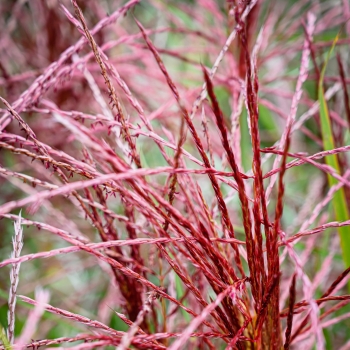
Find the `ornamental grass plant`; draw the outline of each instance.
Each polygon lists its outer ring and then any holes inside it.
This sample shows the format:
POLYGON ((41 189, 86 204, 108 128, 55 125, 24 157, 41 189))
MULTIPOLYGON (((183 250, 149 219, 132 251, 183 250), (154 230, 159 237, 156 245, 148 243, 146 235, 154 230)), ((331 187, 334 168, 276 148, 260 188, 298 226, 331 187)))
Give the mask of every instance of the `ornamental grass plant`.
POLYGON ((0 231, 0 340, 2 349, 47 349, 55 347, 75 349, 238 349, 342 349, 350 349, 350 279, 350 172, 349 167, 350 85, 350 1, 175 0, 85 1, 80 0, 18 1, 0 1, 1 34, 0 39, 0 231))

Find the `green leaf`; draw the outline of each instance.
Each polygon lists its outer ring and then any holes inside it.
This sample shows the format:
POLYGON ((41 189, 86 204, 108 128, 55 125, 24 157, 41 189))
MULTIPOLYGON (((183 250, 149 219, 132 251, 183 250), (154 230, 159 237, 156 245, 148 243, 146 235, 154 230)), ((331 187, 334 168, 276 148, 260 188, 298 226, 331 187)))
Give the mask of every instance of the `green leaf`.
POLYGON ((6 333, 3 327, 0 324, 0 340, 3 345, 5 349, 6 350, 11 350, 12 348, 11 344, 10 344, 6 335, 6 333))
MULTIPOLYGON (((325 150, 331 150, 335 148, 328 108, 324 93, 324 89, 323 82, 327 65, 339 38, 340 31, 333 41, 332 46, 328 54, 322 69, 318 89, 320 108, 321 129, 323 142, 325 150)), ((349 219, 349 215, 345 197, 344 189, 340 188, 335 194, 333 198, 333 204, 336 220, 340 222, 345 221, 349 219)), ((342 252, 342 257, 346 267, 350 266, 350 227, 346 226, 338 229, 339 234, 340 236, 342 252)), ((326 156, 326 163, 333 168, 340 174, 340 168, 337 156, 335 155, 326 156)), ((330 175, 328 175, 329 186, 331 187, 337 184, 339 181, 330 175)))

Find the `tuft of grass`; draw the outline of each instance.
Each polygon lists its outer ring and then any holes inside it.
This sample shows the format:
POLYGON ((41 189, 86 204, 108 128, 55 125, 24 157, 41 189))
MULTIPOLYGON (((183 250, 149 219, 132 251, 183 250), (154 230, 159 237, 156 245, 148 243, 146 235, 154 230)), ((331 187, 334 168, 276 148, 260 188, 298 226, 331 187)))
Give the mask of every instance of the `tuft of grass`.
POLYGON ((141 0, 88 2, 80 0, 44 1, 23 1, 1 0, 0 9, 2 55, 0 62, 0 214, 0 230, 4 233, 0 243, 0 300, 0 322, 9 335, 1 334, 2 348, 42 348, 60 346, 75 349, 225 350, 312 349, 343 349, 350 342, 350 324, 348 284, 350 251, 348 206, 350 202, 349 131, 350 114, 347 69, 341 58, 346 53, 350 37, 332 39, 337 26, 345 24, 350 10, 345 0, 340 6, 332 1, 229 1, 141 0), (23 253, 18 232, 26 225, 23 253), (339 54, 337 67, 330 58, 336 48, 339 54), (16 234, 11 245, 14 221, 16 234), (318 63, 326 57, 322 70, 318 63))

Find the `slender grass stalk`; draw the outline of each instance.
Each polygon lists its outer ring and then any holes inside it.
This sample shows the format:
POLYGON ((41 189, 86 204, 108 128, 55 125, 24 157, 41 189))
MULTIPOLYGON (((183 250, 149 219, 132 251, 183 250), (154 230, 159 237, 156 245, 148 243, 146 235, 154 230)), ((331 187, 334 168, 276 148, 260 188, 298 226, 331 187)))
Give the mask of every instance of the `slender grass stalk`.
MULTIPOLYGON (((15 322, 15 311, 17 296, 17 288, 19 280, 19 272, 21 263, 17 263, 12 265, 10 276, 10 287, 8 303, 8 323, 7 336, 10 344, 13 344, 14 340, 15 322)), ((21 218, 21 212, 14 224, 14 229, 15 233, 13 239, 13 247, 12 258, 19 258, 23 245, 23 232, 21 218)))
POLYGON ((117 350, 124 350, 128 348, 135 334, 137 333, 140 326, 144 320, 145 316, 151 311, 151 307, 152 303, 156 300, 156 293, 152 291, 143 305, 142 309, 139 313, 136 320, 132 325, 129 330, 123 337, 118 347, 117 346, 117 350))
POLYGON ((37 301, 37 303, 33 311, 29 315, 26 321, 26 323, 16 344, 16 348, 22 349, 26 344, 30 342, 38 328, 39 322, 44 312, 44 307, 43 305, 49 303, 50 294, 48 291, 41 288, 37 288, 35 292, 35 296, 37 301))

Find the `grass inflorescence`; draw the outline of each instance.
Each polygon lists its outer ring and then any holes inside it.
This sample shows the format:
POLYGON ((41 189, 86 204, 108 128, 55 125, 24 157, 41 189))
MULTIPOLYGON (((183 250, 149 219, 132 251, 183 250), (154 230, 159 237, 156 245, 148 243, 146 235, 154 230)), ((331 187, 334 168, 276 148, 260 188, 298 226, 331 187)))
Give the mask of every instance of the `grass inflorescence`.
POLYGON ((348 47, 350 42, 350 8, 347 1, 224 1, 158 1, 88 2, 78 1, 5 1, 0 4, 2 23, 0 73, 0 172, 1 180, 0 215, 2 219, 0 315, 1 348, 16 349, 62 346, 74 349, 104 348, 131 349, 349 349, 349 327, 350 217, 349 124, 350 120, 348 47))

